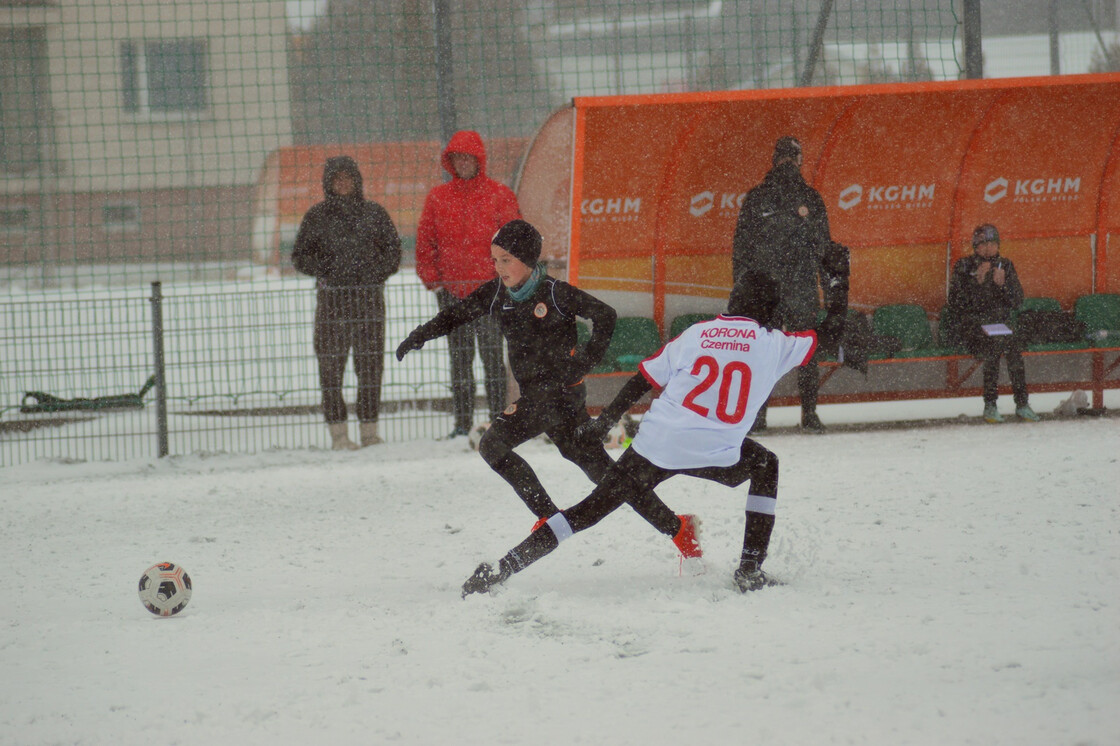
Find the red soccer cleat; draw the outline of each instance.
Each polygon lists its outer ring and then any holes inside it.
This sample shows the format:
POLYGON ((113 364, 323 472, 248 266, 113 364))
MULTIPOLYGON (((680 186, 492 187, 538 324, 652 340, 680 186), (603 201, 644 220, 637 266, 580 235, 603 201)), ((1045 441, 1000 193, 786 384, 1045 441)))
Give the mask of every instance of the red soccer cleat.
POLYGON ((703 554, 698 537, 700 522, 695 515, 687 514, 678 516, 681 522, 680 531, 673 537, 673 541, 684 559, 701 558, 703 554))
POLYGON ((534 533, 548 522, 548 518, 539 518, 533 525, 531 529, 531 533, 534 533))

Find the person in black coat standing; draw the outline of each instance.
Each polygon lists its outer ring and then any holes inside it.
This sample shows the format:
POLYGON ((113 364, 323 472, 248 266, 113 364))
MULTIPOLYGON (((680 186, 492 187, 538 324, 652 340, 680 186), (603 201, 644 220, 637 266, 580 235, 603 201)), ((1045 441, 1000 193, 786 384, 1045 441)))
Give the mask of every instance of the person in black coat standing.
POLYGON ((1022 305, 1024 294, 1014 266, 1010 259, 1000 256, 1000 238, 997 228, 990 223, 975 227, 972 238, 973 255, 962 258, 955 263, 950 280, 947 303, 956 335, 967 351, 982 360, 984 419, 991 424, 1004 421, 997 408, 999 365, 1000 358, 1005 356, 1017 415, 1023 421, 1034 422, 1040 419, 1029 405, 1021 343, 1010 327, 1012 312, 1022 305))
POLYGON ((358 389, 356 406, 362 447, 381 443, 377 428, 384 357, 385 317, 384 282, 400 268, 401 241, 389 214, 381 205, 364 198, 362 176, 355 161, 347 155, 328 158, 323 173, 324 200, 311 207, 299 226, 292 257, 295 269, 316 278, 317 298, 314 332, 314 347, 318 360, 323 410, 335 451, 358 449, 347 433, 347 410, 342 393, 342 383, 348 356, 353 353, 358 389))
MULTIPOLYGON (((825 204, 819 193, 801 175, 803 160, 801 143, 793 136, 785 136, 776 141, 772 159, 772 167, 762 182, 748 192, 739 213, 732 249, 733 277, 736 281, 748 270, 765 273, 777 282, 780 300, 773 319, 774 327, 791 331, 803 331, 816 328, 820 310, 819 287, 822 282, 822 264, 826 262, 831 247, 840 245, 832 243, 825 204)), ((820 373, 815 360, 798 369, 798 385, 801 401, 801 427, 807 431, 822 432, 823 426, 816 412, 820 373)), ((766 406, 762 407, 752 429, 756 433, 766 429, 766 406)))

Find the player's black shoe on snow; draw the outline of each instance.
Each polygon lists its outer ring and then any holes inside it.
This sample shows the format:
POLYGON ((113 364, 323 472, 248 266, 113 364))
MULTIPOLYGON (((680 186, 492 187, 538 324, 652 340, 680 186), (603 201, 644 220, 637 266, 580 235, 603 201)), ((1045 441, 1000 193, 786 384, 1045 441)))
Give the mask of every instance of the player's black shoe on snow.
POLYGON ((800 427, 804 431, 817 434, 821 434, 825 432, 825 427, 814 410, 813 412, 807 412, 802 414, 800 427))
POLYGON ((495 572, 490 564, 484 562, 477 567, 474 573, 462 586, 462 599, 471 594, 488 592, 491 587, 505 581, 513 573, 503 564, 499 562, 499 571, 495 572))
POLYGON ((734 580, 741 593, 745 593, 757 590, 767 586, 776 584, 753 562, 745 562, 734 572, 734 580))

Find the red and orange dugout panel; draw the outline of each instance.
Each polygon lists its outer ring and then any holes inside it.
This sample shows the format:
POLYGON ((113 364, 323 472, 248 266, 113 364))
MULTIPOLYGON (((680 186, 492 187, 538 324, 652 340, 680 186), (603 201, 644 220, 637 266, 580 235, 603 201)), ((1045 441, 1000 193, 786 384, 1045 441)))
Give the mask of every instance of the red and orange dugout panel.
POLYGON ((781 135, 795 134, 805 146, 804 174, 826 199, 833 237, 852 249, 852 305, 866 310, 888 303, 918 303, 934 314, 943 305, 951 262, 970 251, 970 233, 978 223, 994 222, 1002 232, 1004 253, 1016 262, 1027 294, 1053 296, 1068 307, 1082 293, 1120 291, 1120 74, 1023 79, 614 97, 578 98, 547 121, 529 148, 517 189, 524 215, 544 229, 548 255, 567 256, 569 279, 590 290, 642 295, 659 324, 691 305, 706 308, 726 298, 731 281, 731 244, 741 200, 769 169, 773 144, 781 135))

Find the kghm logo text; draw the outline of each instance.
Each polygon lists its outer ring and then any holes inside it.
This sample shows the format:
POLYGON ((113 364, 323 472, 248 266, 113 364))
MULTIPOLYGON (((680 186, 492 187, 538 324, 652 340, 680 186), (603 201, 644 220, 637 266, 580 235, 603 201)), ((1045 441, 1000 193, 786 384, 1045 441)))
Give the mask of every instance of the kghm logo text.
POLYGON ((935 196, 935 184, 887 185, 864 186, 857 183, 849 186, 840 192, 837 205, 844 210, 850 210, 861 204, 865 204, 868 210, 914 209, 931 207, 935 196))
POLYGON ((989 182, 985 187, 983 194, 984 201, 990 205, 1010 196, 1013 202, 1024 203, 1075 201, 1080 197, 1080 177, 1045 177, 1008 180, 1002 176, 989 182))
POLYGON ((588 223, 613 222, 637 222, 640 213, 642 197, 595 197, 582 200, 580 209, 581 217, 588 223))
POLYGON ((725 192, 718 194, 710 190, 706 190, 692 196, 690 200, 689 211, 692 216, 698 218, 706 215, 716 207, 718 216, 737 215, 747 192, 725 192))

